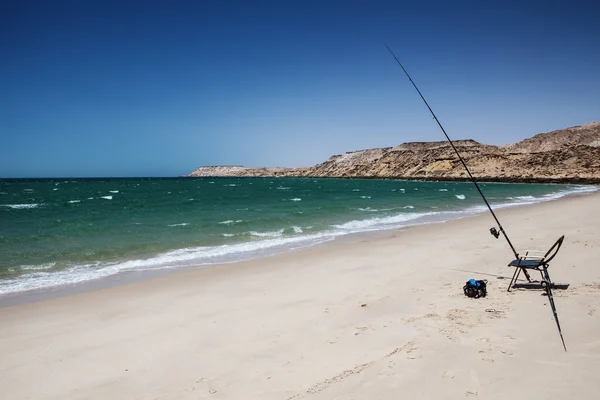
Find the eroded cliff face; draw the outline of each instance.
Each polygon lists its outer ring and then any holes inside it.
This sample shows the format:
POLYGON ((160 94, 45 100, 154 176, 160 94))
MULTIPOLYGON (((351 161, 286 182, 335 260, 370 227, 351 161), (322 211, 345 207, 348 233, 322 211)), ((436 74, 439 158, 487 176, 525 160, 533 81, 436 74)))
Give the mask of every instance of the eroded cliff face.
MULTIPOLYGON (((600 183, 600 123, 594 122, 589 124, 536 135, 518 143, 501 147, 481 144, 472 140, 460 140, 454 142, 474 177, 480 180, 511 182, 565 182, 600 183)), ((321 164, 306 168, 246 168, 238 166, 201 167, 187 176, 278 176, 303 177, 383 178, 439 180, 468 180, 467 173, 449 143, 441 142, 419 142, 405 143, 395 147, 362 150, 333 156, 321 164)))

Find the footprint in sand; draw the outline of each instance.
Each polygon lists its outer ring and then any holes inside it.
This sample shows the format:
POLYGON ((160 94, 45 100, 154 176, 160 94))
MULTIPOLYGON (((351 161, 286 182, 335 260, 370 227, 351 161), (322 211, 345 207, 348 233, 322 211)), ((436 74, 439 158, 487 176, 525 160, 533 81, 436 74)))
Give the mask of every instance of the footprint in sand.
POLYGON ((420 348, 416 346, 416 345, 414 342, 406 352, 407 354, 407 359, 414 359, 419 358, 421 357, 417 357, 417 353, 416 353, 420 348))
POLYGON ((355 336, 359 335, 363 333, 370 328, 368 327, 356 327, 356 330, 354 334, 355 336))
POLYGON ((506 316, 504 311, 492 308, 490 308, 485 310, 487 316, 492 319, 504 319, 507 317, 506 316))
POLYGON ((447 379, 454 379, 455 375, 452 371, 446 371, 441 374, 442 378, 447 379))

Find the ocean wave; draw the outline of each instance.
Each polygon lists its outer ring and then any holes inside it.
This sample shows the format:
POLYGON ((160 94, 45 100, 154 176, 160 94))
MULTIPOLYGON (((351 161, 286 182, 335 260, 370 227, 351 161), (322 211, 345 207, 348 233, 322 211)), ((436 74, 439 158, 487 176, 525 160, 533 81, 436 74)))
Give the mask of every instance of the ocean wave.
POLYGON ((118 191, 120 190, 112 190, 108 192, 112 193, 116 193, 115 194, 120 192, 118 191))
POLYGON ((538 203, 556 200, 569 195, 591 193, 596 191, 599 189, 594 186, 576 186, 568 189, 542 195, 538 197, 532 196, 523 196, 505 197, 510 202, 501 203, 493 206, 493 208, 505 208, 538 203))
POLYGON ((463 200, 467 197, 465 195, 461 194, 457 195, 455 195, 455 197, 461 200, 463 200))
POLYGON ((353 192, 359 192, 362 190, 358 189, 352 189, 353 192))
POLYGON ((371 199, 371 196, 360 196, 360 198, 365 199, 371 199))
POLYGON ((440 189, 438 191, 442 192, 446 192, 449 190, 447 189, 440 189))
POLYGON ((113 196, 109 195, 110 196, 101 196, 102 199, 111 200, 113 199, 113 196))
POLYGON ((257 237, 279 237, 283 235, 284 229, 279 229, 281 230, 273 231, 261 232, 253 231, 247 232, 251 235, 257 237))
POLYGON ((51 271, 38 270, 15 278, 0 280, 0 294, 78 284, 84 282, 103 278, 127 271, 138 271, 179 268, 189 266, 211 265, 217 263, 225 263, 243 260, 294 249, 298 246, 305 247, 332 240, 335 236, 327 232, 309 235, 286 237, 268 238, 263 240, 226 245, 207 247, 184 248, 164 253, 148 258, 131 260, 119 262, 97 262, 75 265, 60 271, 51 271))
POLYGON ((435 213, 430 212, 426 213, 403 213, 392 216, 350 221, 342 224, 333 225, 333 227, 345 231, 357 232, 364 231, 376 230, 394 225, 402 225, 407 222, 411 221, 430 215, 434 215, 435 213))
POLYGON ((43 205, 44 204, 37 203, 33 203, 31 204, 6 204, 0 205, 0 206, 9 208, 14 209, 30 209, 37 208, 43 205))
POLYGON ((408 206, 405 206, 402 208, 407 209, 414 209, 414 206, 410 205, 406 205, 408 206))
POLYGON ((190 224, 186 222, 185 223, 181 223, 171 224, 167 225, 170 227, 187 226, 190 224))
POLYGON ((280 186, 275 189, 280 190, 289 190, 292 188, 288 187, 286 187, 280 186))
POLYGON ((295 202, 303 200, 300 198, 293 198, 288 200, 292 201, 296 201, 295 202))
POLYGON ((365 212, 376 212, 380 211, 378 209, 374 209, 370 207, 365 207, 367 208, 357 208, 357 210, 365 212))
POLYGON ((225 220, 227 221, 223 221, 219 222, 219 224, 230 225, 245 222, 242 220, 225 220))
POLYGON ((57 264, 54 262, 49 262, 51 263, 46 263, 38 265, 22 265, 18 267, 19 270, 24 271, 43 271, 51 269, 57 264))
POLYGON ((295 233, 303 233, 303 231, 301 227, 297 226, 292 226, 292 230, 293 229, 295 233))
POLYGON ((515 197, 510 196, 506 197, 506 199, 511 200, 533 200, 537 199, 533 196, 529 195, 525 196, 513 196, 515 197))
POLYGON ((82 200, 71 200, 67 202, 70 204, 77 203, 78 203, 82 200))

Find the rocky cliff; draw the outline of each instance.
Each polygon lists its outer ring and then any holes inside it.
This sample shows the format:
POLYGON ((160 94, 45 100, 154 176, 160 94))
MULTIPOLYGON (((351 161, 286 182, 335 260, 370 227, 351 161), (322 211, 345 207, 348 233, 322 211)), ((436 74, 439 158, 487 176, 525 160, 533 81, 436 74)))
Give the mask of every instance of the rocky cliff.
MULTIPOLYGON (((594 122, 583 126, 578 126, 536 135, 517 143, 504 146, 485 145, 472 140, 459 140, 454 142, 474 177, 479 180, 509 182, 561 182, 600 183, 600 123, 594 122)), ((467 173, 448 142, 419 142, 405 143, 395 147, 361 150, 333 156, 321 164, 306 168, 248 168, 237 166, 201 167, 187 176, 279 176, 302 177, 382 178, 436 180, 468 180, 467 173)))

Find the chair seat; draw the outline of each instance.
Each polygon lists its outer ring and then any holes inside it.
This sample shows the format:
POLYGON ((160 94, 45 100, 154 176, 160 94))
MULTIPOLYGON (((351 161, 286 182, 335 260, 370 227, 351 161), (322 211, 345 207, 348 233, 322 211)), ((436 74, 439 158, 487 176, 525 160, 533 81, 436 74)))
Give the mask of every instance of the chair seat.
POLYGON ((512 260, 508 266, 514 267, 518 267, 532 269, 536 269, 541 266, 545 264, 543 261, 539 260, 512 260))

